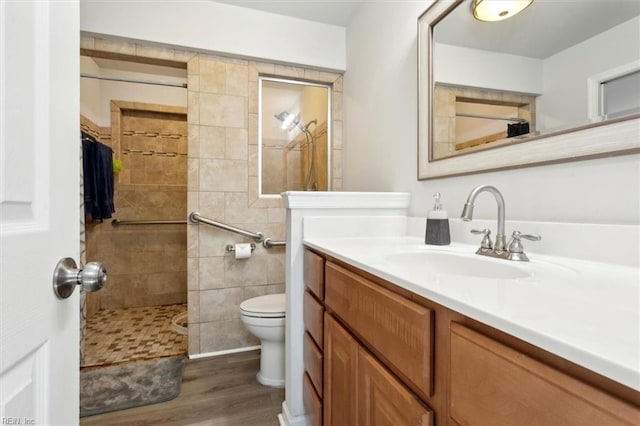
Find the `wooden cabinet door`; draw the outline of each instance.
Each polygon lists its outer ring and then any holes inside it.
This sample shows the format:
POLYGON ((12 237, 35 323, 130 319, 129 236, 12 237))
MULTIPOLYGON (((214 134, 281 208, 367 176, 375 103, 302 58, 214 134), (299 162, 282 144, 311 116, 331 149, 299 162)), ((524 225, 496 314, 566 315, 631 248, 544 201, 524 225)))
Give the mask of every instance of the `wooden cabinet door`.
POLYGON ((384 363, 419 395, 427 399, 433 394, 434 375, 432 370, 434 363, 434 349, 433 342, 434 316, 433 311, 396 294, 338 265, 327 262, 325 270, 325 301, 327 308, 331 310, 351 328, 384 363))
POLYGON ((516 425, 544 426, 549 425, 608 425, 638 425, 640 421, 640 410, 566 374, 542 363, 458 323, 451 323, 450 417, 458 424, 469 425, 505 426, 516 425))
POLYGON ((320 300, 324 300, 324 259, 320 256, 310 251, 305 249, 304 254, 304 265, 303 280, 306 287, 320 300))
POLYGON ((432 412, 425 408, 411 392, 407 389, 381 364, 371 355, 362 348, 359 348, 358 359, 358 393, 357 400, 359 426, 428 426, 433 424, 433 417, 432 412))
POLYGON ((324 426, 347 426, 356 425, 356 399, 358 344, 344 328, 330 315, 325 313, 324 336, 325 340, 324 349, 325 364, 324 369, 324 426))

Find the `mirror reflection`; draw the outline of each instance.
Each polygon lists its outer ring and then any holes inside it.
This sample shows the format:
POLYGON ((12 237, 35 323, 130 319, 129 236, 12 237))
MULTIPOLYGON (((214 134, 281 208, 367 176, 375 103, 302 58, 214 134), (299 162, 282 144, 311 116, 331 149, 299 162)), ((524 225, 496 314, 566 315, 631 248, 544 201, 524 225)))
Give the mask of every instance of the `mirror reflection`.
POLYGON ((537 0, 517 15, 499 22, 484 22, 474 19, 469 2, 460 2, 433 25, 432 80, 430 84, 432 96, 432 109, 429 157, 431 161, 525 141, 640 112, 640 2, 623 0, 599 1, 543 1, 537 0))
POLYGON ((330 86, 308 82, 265 77, 259 77, 260 100, 259 121, 259 179, 260 195, 276 195, 286 191, 329 191, 329 174, 330 130, 329 126, 330 86))

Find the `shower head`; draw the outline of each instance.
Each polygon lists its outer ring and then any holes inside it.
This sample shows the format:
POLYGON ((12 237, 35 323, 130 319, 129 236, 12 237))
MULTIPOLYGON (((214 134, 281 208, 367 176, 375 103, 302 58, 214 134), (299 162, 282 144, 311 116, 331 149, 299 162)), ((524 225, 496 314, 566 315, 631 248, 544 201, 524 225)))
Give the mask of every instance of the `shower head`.
POLYGON ((307 127, 300 124, 299 119, 299 115, 293 115, 286 111, 283 111, 273 116, 281 122, 281 129, 290 131, 297 127, 303 132, 307 131, 307 127))

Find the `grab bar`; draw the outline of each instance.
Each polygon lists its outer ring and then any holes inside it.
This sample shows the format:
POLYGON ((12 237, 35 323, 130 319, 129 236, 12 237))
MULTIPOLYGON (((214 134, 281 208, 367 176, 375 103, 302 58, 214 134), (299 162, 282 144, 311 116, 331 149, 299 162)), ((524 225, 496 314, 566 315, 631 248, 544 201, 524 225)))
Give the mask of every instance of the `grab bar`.
POLYGON ((264 247, 268 249, 273 247, 286 246, 286 241, 274 241, 269 238, 266 238, 262 243, 264 247))
POLYGON ((229 225, 206 218, 200 216, 199 212, 192 212, 189 216, 189 220, 194 223, 200 222, 232 232, 254 239, 258 242, 263 241, 264 235, 260 232, 255 232, 248 231, 229 225))
POLYGON ((187 220, 123 220, 121 221, 117 219, 113 219, 111 222, 112 226, 117 227, 117 226, 140 225, 159 225, 180 224, 187 224, 187 220))

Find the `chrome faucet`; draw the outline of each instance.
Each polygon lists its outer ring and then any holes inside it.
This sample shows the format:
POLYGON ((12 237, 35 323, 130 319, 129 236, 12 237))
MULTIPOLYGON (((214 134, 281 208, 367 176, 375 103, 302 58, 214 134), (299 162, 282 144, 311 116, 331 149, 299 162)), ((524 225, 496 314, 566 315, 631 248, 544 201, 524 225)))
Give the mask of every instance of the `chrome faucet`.
POLYGON ((483 238, 481 246, 475 253, 478 254, 510 260, 525 261, 529 260, 523 249, 521 241, 522 238, 534 241, 538 241, 542 239, 539 235, 527 234, 523 234, 518 231, 514 231, 509 245, 506 244, 505 225, 505 206, 504 199, 498 189, 489 185, 480 185, 473 189, 469 195, 463 209, 461 216, 462 220, 471 222, 473 215, 474 202, 478 195, 483 192, 490 192, 496 200, 498 209, 497 216, 497 232, 495 246, 492 242, 490 238, 491 231, 487 229, 481 230, 470 230, 474 234, 482 234, 483 238))
POLYGON ((505 205, 503 197, 499 190, 493 186, 487 185, 480 185, 473 189, 469 195, 463 209, 461 216, 462 220, 467 221, 471 221, 473 216, 474 203, 477 196, 483 192, 490 192, 495 198, 498 206, 497 219, 497 228, 496 241, 493 249, 496 251, 504 251, 506 248, 505 223, 505 205))

